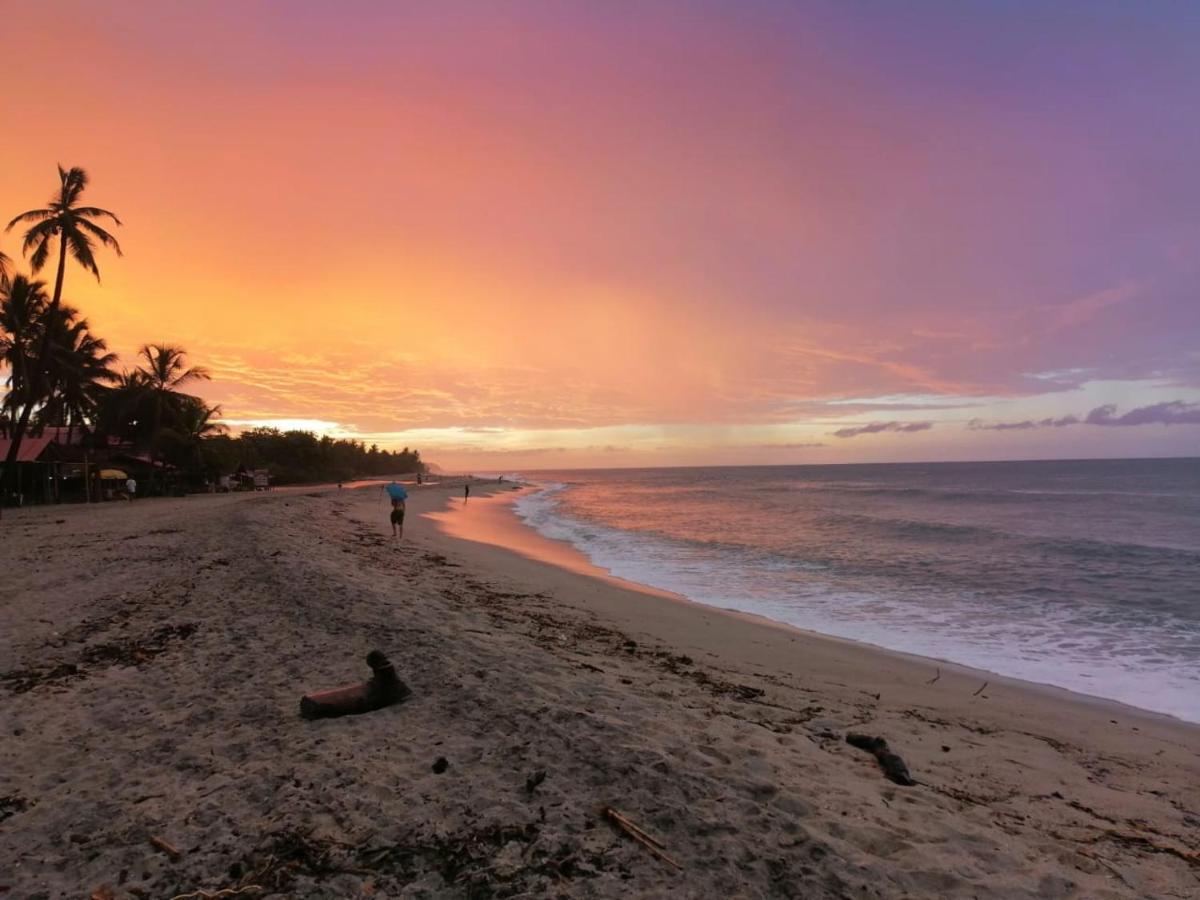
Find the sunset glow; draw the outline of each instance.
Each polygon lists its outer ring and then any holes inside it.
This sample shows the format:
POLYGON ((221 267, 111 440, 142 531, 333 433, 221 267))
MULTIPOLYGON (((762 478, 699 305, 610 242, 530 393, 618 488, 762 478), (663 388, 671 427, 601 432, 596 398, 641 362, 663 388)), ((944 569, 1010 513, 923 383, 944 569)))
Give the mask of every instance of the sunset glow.
MULTIPOLYGON (((198 390, 237 427, 266 423, 414 448, 445 469, 1164 455, 1193 455, 1200 444, 1200 117, 1180 114, 1200 102, 1200 13, 1164 21, 1143 4, 705 4, 254 4, 47 3, 25 7, 25 37, 5 48, 10 71, 36 72, 36 104, 10 90, 0 194, 10 215, 47 199, 57 162, 88 167, 93 201, 121 213, 124 258, 102 257, 103 284, 74 269, 65 292, 125 359, 147 339, 179 343, 214 376, 198 390)), ((11 233, 0 245, 15 260, 21 248, 11 233)))

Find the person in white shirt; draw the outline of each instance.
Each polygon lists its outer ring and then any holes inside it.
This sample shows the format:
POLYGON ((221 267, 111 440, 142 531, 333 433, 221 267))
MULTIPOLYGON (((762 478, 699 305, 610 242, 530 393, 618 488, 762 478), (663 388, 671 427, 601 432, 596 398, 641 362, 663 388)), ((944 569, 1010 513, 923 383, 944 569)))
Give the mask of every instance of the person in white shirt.
POLYGON ((129 476, 125 483, 127 498, 129 501, 133 501, 136 495, 137 483, 135 479, 129 476))

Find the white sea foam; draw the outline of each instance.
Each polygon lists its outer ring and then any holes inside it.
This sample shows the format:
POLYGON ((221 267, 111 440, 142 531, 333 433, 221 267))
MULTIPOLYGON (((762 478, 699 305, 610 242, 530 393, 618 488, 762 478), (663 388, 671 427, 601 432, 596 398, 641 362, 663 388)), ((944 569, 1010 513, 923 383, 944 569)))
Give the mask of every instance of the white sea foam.
POLYGON ((1032 600, 999 607, 987 599, 962 590, 927 593, 917 599, 894 590, 883 580, 868 590, 848 590, 825 576, 823 565, 661 538, 616 528, 567 514, 560 502, 569 484, 554 481, 516 501, 517 516, 546 537, 571 543, 599 567, 621 578, 676 593, 703 604, 756 614, 805 629, 935 659, 951 661, 1016 678, 1053 685, 1200 722, 1200 671, 1188 662, 1199 649, 1187 628, 1174 629, 1167 613, 1152 631, 1130 629, 1122 619, 1090 615, 1088 610, 1058 608, 1032 600), (1173 632, 1183 635, 1177 648, 1163 644, 1173 632))

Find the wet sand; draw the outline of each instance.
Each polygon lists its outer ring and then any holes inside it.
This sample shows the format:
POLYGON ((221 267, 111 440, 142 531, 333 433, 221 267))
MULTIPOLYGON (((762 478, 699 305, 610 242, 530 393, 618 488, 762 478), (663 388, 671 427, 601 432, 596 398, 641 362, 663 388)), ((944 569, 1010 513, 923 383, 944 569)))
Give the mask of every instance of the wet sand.
POLYGON ((480 484, 464 507, 458 486, 413 489, 404 542, 393 542, 379 490, 315 490, 5 512, 0 558, 0 889, 15 897, 199 897, 223 889, 254 897, 578 896, 781 897, 1193 897, 1200 891, 1200 728, 1124 707, 812 635, 678 601, 445 532, 425 511, 502 529, 491 539, 512 544, 504 512, 480 484), (364 655, 375 646, 389 654, 414 695, 402 705, 355 718, 308 722, 297 715, 300 694, 365 678, 364 655), (849 730, 885 736, 919 784, 903 788, 885 778, 874 758, 844 742, 849 730), (660 841, 680 870, 655 857, 600 814, 613 806, 660 841))

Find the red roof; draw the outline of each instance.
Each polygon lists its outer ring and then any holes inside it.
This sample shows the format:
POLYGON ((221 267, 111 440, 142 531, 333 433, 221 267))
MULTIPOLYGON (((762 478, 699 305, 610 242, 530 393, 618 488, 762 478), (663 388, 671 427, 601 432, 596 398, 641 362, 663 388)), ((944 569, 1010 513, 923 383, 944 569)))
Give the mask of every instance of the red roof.
MULTIPOLYGON (((24 438, 19 449, 16 462, 30 462, 37 461, 44 451, 53 441, 53 436, 49 434, 44 434, 38 438, 28 437, 24 438)), ((0 464, 7 458, 12 442, 10 438, 0 438, 0 464)))

